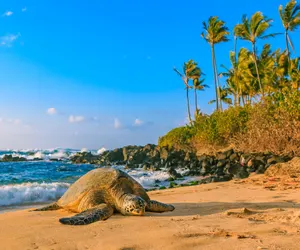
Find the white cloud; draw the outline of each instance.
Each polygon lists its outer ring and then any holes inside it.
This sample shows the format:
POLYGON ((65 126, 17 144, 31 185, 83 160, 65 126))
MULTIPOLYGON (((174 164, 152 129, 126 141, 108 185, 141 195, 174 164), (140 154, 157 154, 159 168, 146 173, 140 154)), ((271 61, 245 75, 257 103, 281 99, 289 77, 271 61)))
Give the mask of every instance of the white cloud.
POLYGON ((18 34, 11 34, 4 36, 0 37, 0 46, 4 46, 11 47, 14 42, 20 37, 20 36, 19 32, 18 34))
POLYGON ((21 123, 21 120, 19 119, 14 119, 13 123, 16 124, 16 125, 21 123))
POLYGON ((0 123, 13 124, 18 125, 22 123, 21 119, 15 118, 16 119, 8 118, 0 118, 0 123))
POLYGON ((120 119, 115 118, 114 123, 114 128, 116 129, 120 129, 122 126, 120 121, 118 120, 120 119))
POLYGON ((57 114, 57 110, 54 108, 48 108, 47 113, 47 114, 52 115, 57 114))
POLYGON ((23 7, 25 8, 22 8, 22 12, 26 12, 27 11, 27 7, 23 7))
POLYGON ((69 122, 72 123, 76 123, 83 122, 85 119, 85 117, 81 116, 76 116, 70 115, 69 118, 69 122))
POLYGON ((11 11, 6 11, 3 15, 4 16, 8 16, 6 17, 13 15, 13 12, 11 11))
POLYGON ((141 126, 144 122, 141 120, 137 118, 136 120, 135 118, 134 125, 135 126, 141 126))

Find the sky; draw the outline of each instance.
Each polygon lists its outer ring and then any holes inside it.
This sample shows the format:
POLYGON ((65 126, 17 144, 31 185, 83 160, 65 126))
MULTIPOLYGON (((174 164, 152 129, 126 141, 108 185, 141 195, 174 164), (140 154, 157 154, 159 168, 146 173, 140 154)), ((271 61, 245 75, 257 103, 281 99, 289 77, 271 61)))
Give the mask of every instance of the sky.
MULTIPOLYGON (((212 65, 210 46, 199 36, 203 30, 202 22, 214 15, 225 21, 230 30, 240 22, 243 14, 251 15, 259 10, 274 20, 271 32, 284 32, 277 10, 280 4, 286 5, 287 0, 256 0, 248 1, 226 0, 205 1, 193 0, 186 1, 172 0, 130 0, 101 1, 95 0, 84 1, 56 0, 11 0, 0 2, 0 149, 45 148, 61 147, 98 149, 102 147, 111 148, 135 144, 157 143, 158 138, 174 127, 185 125, 187 115, 184 85, 179 76, 173 70, 173 66, 181 70, 184 62, 194 59, 205 74, 205 83, 211 87, 198 95, 200 109, 206 113, 211 113, 215 107, 207 103, 214 98, 212 65)), ((231 41, 216 46, 217 65, 224 64, 229 67, 229 51, 233 49, 233 39, 230 35, 231 41)), ((258 51, 266 41, 275 49, 286 47, 283 35, 272 39, 258 43, 258 51)), ((297 49, 300 40, 299 30, 290 35, 297 49)), ((250 47, 246 42, 238 41, 238 47, 250 47)), ((191 96, 192 110, 194 101, 191 96)))

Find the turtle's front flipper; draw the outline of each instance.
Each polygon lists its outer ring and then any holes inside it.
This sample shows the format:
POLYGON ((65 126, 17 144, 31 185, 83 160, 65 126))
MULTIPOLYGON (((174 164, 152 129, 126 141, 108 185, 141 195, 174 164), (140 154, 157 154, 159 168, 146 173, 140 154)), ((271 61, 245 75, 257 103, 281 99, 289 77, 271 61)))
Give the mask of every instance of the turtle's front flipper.
POLYGON ((165 212, 172 211, 176 208, 172 205, 168 204, 166 204, 153 200, 151 200, 148 204, 146 208, 146 211, 152 212, 156 212, 160 213, 165 212))
POLYGON ((64 218, 59 219, 59 220, 62 224, 73 225, 84 225, 92 223, 96 221, 109 219, 108 218, 113 215, 114 209, 110 206, 105 204, 101 204, 89 209, 84 211, 72 217, 64 218))
POLYGON ((57 203, 53 203, 49 205, 44 207, 32 210, 29 211, 48 211, 61 209, 61 208, 57 203))

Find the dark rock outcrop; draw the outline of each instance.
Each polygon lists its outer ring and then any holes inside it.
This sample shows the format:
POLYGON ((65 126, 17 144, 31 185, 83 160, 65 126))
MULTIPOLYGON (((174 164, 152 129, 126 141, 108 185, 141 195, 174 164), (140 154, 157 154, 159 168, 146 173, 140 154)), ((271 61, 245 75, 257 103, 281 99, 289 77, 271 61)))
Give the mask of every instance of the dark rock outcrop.
POLYGON ((164 169, 169 173, 170 177, 173 181, 183 176, 178 173, 178 169, 185 169, 184 176, 201 176, 206 177, 200 182, 203 183, 222 181, 227 181, 233 178, 241 179, 246 178, 252 173, 263 174, 272 163, 286 162, 291 159, 287 156, 281 157, 267 153, 258 153, 246 154, 239 152, 235 152, 231 149, 224 152, 220 152, 215 155, 203 155, 199 156, 194 152, 188 152, 165 147, 161 147, 150 144, 143 146, 128 146, 113 150, 107 151, 100 155, 93 155, 90 153, 78 153, 71 158, 71 161, 77 163, 86 163, 97 164, 101 166, 123 165, 127 168, 142 168, 147 171, 154 171, 164 169))

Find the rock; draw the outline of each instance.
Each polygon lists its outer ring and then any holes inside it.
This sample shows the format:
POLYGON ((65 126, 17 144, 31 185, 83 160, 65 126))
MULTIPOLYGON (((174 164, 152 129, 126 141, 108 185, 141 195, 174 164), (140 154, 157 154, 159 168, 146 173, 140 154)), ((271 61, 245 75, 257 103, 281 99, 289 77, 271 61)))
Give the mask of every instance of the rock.
POLYGON ((225 173, 234 176, 236 178, 241 179, 246 178, 250 175, 249 174, 246 169, 246 167, 244 167, 241 165, 237 163, 233 164, 227 164, 225 168, 225 173))
POLYGON ((156 145, 152 144, 148 144, 144 146, 143 151, 151 151, 155 149, 156 145))
POLYGON ((223 167, 226 165, 226 160, 219 160, 217 164, 217 166, 218 168, 223 167))
POLYGON ((252 159, 247 163, 248 168, 249 167, 251 167, 255 169, 255 170, 261 165, 265 165, 264 161, 262 161, 256 158, 252 159))
POLYGON ((160 158, 166 160, 167 159, 169 154, 166 148, 161 148, 160 153, 160 158))
POLYGON ((226 155, 226 159, 230 158, 231 155, 234 154, 234 150, 232 149, 230 149, 222 153, 226 155))
POLYGON ((142 166, 143 170, 150 170, 150 164, 148 163, 143 164, 143 168, 142 166))
POLYGON ((263 155, 258 155, 254 157, 254 160, 261 162, 262 164, 266 164, 267 162, 266 161, 266 157, 263 155))
POLYGON ((227 174, 226 175, 220 176, 218 177, 220 182, 224 182, 232 180, 233 175, 227 174))
POLYGON ((206 177, 200 180, 199 183, 200 184, 206 184, 210 183, 214 180, 213 177, 214 176, 208 176, 210 177, 206 177))
POLYGON ((242 166, 247 165, 247 163, 254 157, 250 154, 242 154, 240 158, 240 163, 242 166))
POLYGON ((267 160, 267 164, 273 164, 285 162, 286 161, 282 158, 277 156, 274 156, 272 157, 267 160))
POLYGON ((229 160, 235 162, 239 162, 239 157, 237 153, 234 153, 230 155, 229 160))
POLYGON ((202 155, 198 157, 198 161, 200 161, 201 162, 206 160, 207 158, 207 156, 206 155, 202 155))
POLYGON ((227 154, 224 152, 220 152, 219 154, 218 152, 216 158, 219 162, 221 160, 225 160, 227 158, 227 154))
POLYGON ((94 155, 90 152, 79 152, 81 153, 77 153, 69 159, 74 163, 85 163, 98 164, 100 162, 98 156, 94 155))
POLYGON ((249 177, 249 173, 247 172, 245 167, 241 167, 234 177, 240 179, 248 178, 249 177))
POLYGON ((173 168, 169 168, 171 169, 167 169, 169 170, 167 171, 171 178, 172 177, 174 179, 180 178, 183 176, 181 174, 177 173, 177 171, 173 168))
POLYGON ((261 165, 257 168, 256 173, 257 174, 264 174, 266 170, 265 166, 263 165, 261 165))
POLYGON ((203 161, 202 164, 200 172, 203 176, 210 174, 210 173, 212 170, 212 169, 209 163, 207 162, 209 161, 203 161))
POLYGON ((212 176, 206 177, 202 179, 199 182, 198 180, 199 184, 207 184, 213 182, 221 182, 228 181, 232 179, 232 176, 231 175, 227 175, 221 176, 214 175, 212 176))
POLYGON ((18 162, 27 161, 27 159, 23 157, 19 157, 17 156, 13 157, 12 155, 4 155, 1 161, 4 162, 18 162))
POLYGON ((187 161, 196 161, 197 159, 197 157, 195 153, 191 152, 187 152, 185 155, 184 160, 187 161))
POLYGON ((225 168, 226 173, 232 175, 236 175, 239 170, 242 166, 240 164, 236 163, 232 164, 227 164, 225 168))

